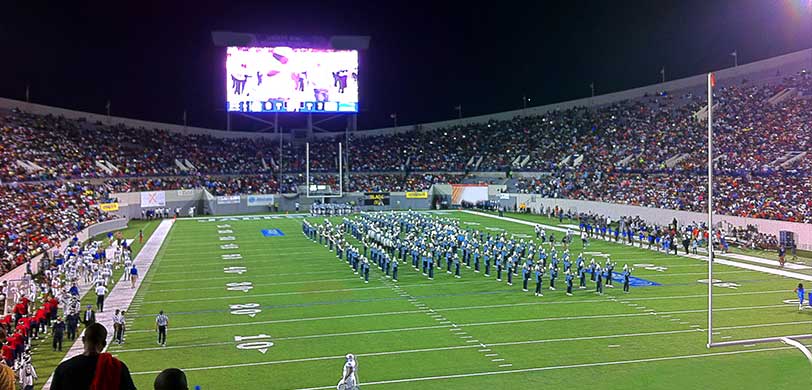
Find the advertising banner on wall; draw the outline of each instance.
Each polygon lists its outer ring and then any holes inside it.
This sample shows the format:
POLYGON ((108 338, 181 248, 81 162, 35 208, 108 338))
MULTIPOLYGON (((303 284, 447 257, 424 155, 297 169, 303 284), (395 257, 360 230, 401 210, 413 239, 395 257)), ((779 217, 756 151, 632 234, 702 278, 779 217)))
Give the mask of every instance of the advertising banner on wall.
POLYGON ((390 193, 386 192, 368 192, 364 194, 363 205, 367 205, 382 206, 390 204, 390 193))
POLYGON ((427 199, 428 197, 428 192, 424 191, 419 191, 421 192, 406 192, 406 198, 409 199, 427 199))
POLYGON ((101 210, 108 212, 118 211, 119 209, 119 204, 117 203, 100 203, 99 206, 101 210))
POLYGON ((268 194, 259 194, 255 195, 247 195, 247 206, 269 206, 274 204, 274 195, 268 194))
POLYGON ((230 196, 217 196, 216 199, 216 203, 221 205, 232 204, 239 204, 240 202, 240 196, 238 195, 234 195, 230 196))
POLYGON ((154 191, 150 192, 140 192, 141 201, 140 203, 142 208, 147 207, 164 207, 166 204, 166 197, 164 191, 154 191))

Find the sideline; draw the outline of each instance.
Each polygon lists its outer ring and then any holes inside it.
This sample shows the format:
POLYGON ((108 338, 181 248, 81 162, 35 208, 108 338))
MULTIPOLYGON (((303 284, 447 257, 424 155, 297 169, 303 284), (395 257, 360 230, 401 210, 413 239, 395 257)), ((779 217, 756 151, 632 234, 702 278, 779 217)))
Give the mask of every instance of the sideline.
MULTIPOLYGON (((728 260, 721 258, 717 255, 714 259, 714 263, 725 265, 747 270, 754 271, 802 280, 808 281, 812 281, 812 275, 807 275, 789 271, 771 268, 728 260)), ((461 210, 465 213, 482 217, 487 217, 515 223, 532 226, 540 225, 546 229, 565 233, 567 229, 554 226, 517 219, 468 210, 461 210)), ((707 256, 680 253, 678 256, 699 260, 707 261, 707 256)), ((758 259, 761 264, 770 264, 775 263, 777 266, 777 261, 753 257, 749 257, 753 259, 758 259)), ((608 242, 612 242, 607 240, 602 240, 608 242)), ((727 254, 720 256, 727 256, 727 254)))
MULTIPOLYGON (((136 287, 132 289, 126 281, 126 275, 122 275, 122 277, 116 284, 105 300, 105 306, 109 309, 96 315, 97 322, 102 324, 108 329, 107 342, 108 347, 113 337, 113 328, 112 319, 115 309, 128 309, 149 270, 149 269, 173 225, 175 219, 164 219, 153 233, 142 248, 132 263, 137 265, 141 273, 136 283, 136 287)), ((82 334, 80 335, 75 342, 68 350, 62 361, 64 361, 83 352, 82 334)), ((51 381, 53 380, 53 371, 47 381, 43 386, 41 390, 50 390, 51 381)))

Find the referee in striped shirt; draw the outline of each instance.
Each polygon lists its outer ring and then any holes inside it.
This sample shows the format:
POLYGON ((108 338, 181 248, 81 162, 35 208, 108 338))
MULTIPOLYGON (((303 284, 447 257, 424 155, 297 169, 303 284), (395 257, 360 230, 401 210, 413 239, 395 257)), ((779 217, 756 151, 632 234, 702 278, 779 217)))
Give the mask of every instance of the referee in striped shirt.
POLYGON ((157 326, 156 330, 158 333, 158 344, 165 347, 166 343, 166 331, 168 324, 168 317, 164 313, 162 309, 156 318, 156 326, 157 326))

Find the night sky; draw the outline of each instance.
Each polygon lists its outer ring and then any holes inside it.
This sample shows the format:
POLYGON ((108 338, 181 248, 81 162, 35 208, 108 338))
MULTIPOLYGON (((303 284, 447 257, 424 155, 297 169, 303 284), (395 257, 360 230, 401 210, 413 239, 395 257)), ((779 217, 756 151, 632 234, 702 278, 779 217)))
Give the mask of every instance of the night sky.
POLYGON ((183 0, 102 2, 13 0, 0 13, 0 45, 5 53, 0 59, 0 96, 23 100, 28 83, 33 102, 100 113, 110 98, 114 115, 178 123, 185 108, 191 125, 224 129, 224 48, 213 47, 211 30, 297 35, 370 35, 370 50, 362 54, 360 129, 391 126, 390 113, 397 112, 399 125, 456 118, 455 106, 461 103, 465 117, 521 107, 523 94, 531 98, 531 106, 589 96, 589 82, 594 82, 598 95, 658 82, 663 65, 668 79, 685 77, 732 65, 731 51, 737 50, 740 64, 812 47, 812 0, 681 0, 605 1, 465 2, 373 1, 365 2, 249 1, 187 1, 183 0))

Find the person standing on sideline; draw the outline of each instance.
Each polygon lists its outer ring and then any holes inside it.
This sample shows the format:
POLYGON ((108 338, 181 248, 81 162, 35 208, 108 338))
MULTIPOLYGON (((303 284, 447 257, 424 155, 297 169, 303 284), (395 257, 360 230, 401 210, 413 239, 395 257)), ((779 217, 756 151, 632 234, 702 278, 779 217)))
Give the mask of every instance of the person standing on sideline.
POLYGON ((120 310, 116 309, 112 319, 113 321, 114 332, 113 341, 114 341, 118 344, 120 344, 119 340, 120 326, 120 310))
POLYGON ((785 260, 786 250, 784 246, 785 245, 781 245, 778 250, 779 262, 779 266, 783 268, 785 264, 785 260))
POLYGON ((135 288, 138 277, 138 271, 136 267, 135 263, 133 263, 130 269, 129 277, 130 277, 131 284, 131 288, 135 288))
POLYGON ((87 305, 87 308, 84 314, 83 318, 83 322, 85 326, 85 327, 89 327, 91 325, 96 322, 95 313, 96 312, 92 310, 92 305, 87 305))
POLYGON ((803 310, 803 305, 805 297, 805 291, 804 287, 802 283, 799 283, 797 287, 798 288, 795 288, 794 292, 796 292, 799 302, 799 311, 803 310))
POLYGON ((139 243, 143 243, 143 230, 141 229, 139 229, 139 243))
POLYGON ((66 327, 60 316, 54 324, 52 329, 53 333, 53 341, 52 343, 53 351, 57 351, 62 352, 62 344, 66 327))
POLYGON ((125 311, 116 310, 116 314, 113 317, 114 329, 115 331, 113 339, 118 345, 123 344, 123 337, 125 329, 125 311))
POLYGON ((398 263, 397 259, 393 259, 392 264, 392 279, 395 283, 396 282, 398 281, 397 276, 398 278, 398 263))
POLYGON ((166 346, 166 334, 168 323, 168 317, 164 313, 162 309, 156 318, 156 330, 158 334, 158 344, 162 346, 166 346))
POLYGON ((72 341, 75 340, 79 322, 79 312, 72 312, 66 316, 65 320, 66 324, 67 334, 68 340, 72 341))
POLYGON ((104 302, 105 296, 108 292, 107 288, 102 284, 100 284, 96 287, 95 291, 97 295, 97 304, 96 302, 97 309, 100 313, 104 311, 104 302))

